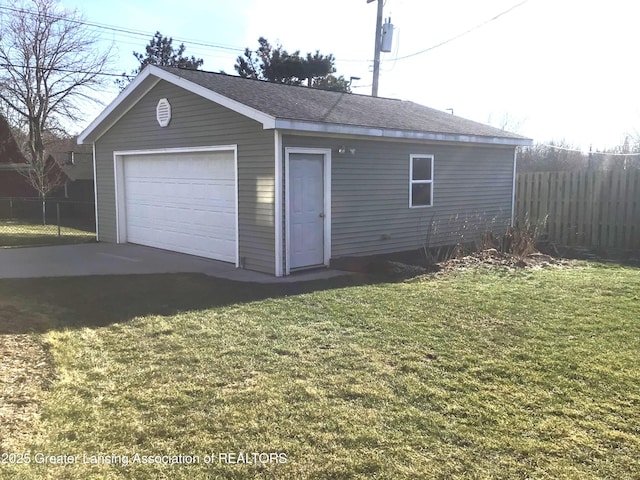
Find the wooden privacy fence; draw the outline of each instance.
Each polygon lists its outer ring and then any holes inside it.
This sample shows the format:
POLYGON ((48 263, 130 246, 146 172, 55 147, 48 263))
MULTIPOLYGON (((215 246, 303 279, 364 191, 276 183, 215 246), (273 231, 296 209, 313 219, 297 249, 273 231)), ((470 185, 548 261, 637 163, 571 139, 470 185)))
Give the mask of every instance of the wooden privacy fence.
POLYGON ((548 240, 565 245, 599 248, 630 249, 640 249, 640 169, 628 169, 626 170, 559 172, 534 172, 518 174, 516 180, 515 220, 517 224, 523 225, 527 222, 532 225, 541 225, 546 222, 543 230, 548 240))

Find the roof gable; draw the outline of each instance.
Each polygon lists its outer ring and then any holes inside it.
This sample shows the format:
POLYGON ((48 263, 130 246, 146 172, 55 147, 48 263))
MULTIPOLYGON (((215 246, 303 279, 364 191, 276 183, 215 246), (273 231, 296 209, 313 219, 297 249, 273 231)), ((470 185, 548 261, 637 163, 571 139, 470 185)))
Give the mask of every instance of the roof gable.
POLYGON ((147 66, 131 83, 79 136, 79 143, 93 142, 98 138, 160 80, 164 80, 257 121, 266 129, 275 128, 297 131, 304 131, 424 140, 513 145, 527 145, 532 142, 524 137, 408 101, 316 89, 268 82, 197 70, 189 70, 167 67, 147 66))
POLYGON ((10 165, 19 164, 27 162, 25 158, 17 144, 8 122, 2 114, 0 114, 0 164, 5 164, 10 165))

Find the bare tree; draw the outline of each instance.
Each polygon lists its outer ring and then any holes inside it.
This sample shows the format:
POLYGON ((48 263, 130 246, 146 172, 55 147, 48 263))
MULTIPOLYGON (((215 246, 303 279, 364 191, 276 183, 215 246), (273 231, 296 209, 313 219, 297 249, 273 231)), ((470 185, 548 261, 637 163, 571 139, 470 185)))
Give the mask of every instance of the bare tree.
POLYGON ((576 147, 564 140, 559 141, 550 141, 547 143, 537 143, 529 147, 523 147, 518 150, 517 166, 520 172, 545 171, 574 171, 583 169, 588 166, 588 156, 584 154, 576 147))
POLYGON ((514 133, 521 133, 526 122, 526 118, 519 118, 507 112, 505 112, 500 115, 489 114, 487 121, 487 125, 488 124, 501 129, 502 130, 514 133))
POLYGON ((43 200, 43 221, 46 196, 64 181, 57 165, 48 152, 48 141, 62 132, 65 123, 81 120, 80 101, 96 101, 92 91, 104 83, 102 75, 109 57, 109 51, 101 52, 97 49, 98 37, 83 26, 83 17, 75 10, 66 10, 59 7, 56 0, 29 0, 19 6, 2 9, 0 20, 0 99, 7 107, 23 141, 19 143, 28 164, 24 170, 24 175, 43 200))

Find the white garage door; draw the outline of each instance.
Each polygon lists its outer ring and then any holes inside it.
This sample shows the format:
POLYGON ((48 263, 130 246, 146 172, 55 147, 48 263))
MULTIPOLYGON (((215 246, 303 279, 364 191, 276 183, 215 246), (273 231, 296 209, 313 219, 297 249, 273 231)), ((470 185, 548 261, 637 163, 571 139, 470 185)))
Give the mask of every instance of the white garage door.
POLYGON ((236 263, 236 189, 234 151, 188 153, 131 155, 124 158, 124 189, 127 242, 134 243, 236 263))

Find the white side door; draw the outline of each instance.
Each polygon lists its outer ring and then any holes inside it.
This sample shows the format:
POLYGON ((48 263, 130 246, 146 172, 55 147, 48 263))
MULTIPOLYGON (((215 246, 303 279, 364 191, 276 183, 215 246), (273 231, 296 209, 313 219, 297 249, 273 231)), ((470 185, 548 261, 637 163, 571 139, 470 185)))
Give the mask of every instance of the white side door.
POLYGON ((290 153, 289 158, 289 212, 289 260, 291 269, 315 266, 324 264, 325 240, 325 214, 324 207, 325 203, 324 194, 325 189, 324 180, 324 155, 320 154, 290 153))

